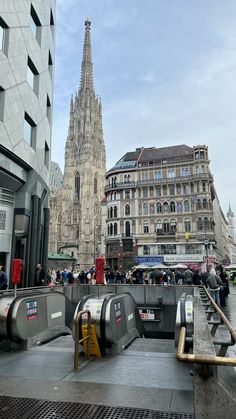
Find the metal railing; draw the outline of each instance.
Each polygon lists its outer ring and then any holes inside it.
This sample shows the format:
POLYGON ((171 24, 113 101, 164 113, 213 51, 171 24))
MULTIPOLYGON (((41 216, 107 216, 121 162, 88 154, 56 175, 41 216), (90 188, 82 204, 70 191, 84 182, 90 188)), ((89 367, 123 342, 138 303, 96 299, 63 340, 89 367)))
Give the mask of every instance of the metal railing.
POLYGON ((76 315, 76 317, 74 321, 75 334, 74 339, 75 343, 74 356, 74 372, 78 372, 78 366, 79 348, 79 344, 84 343, 82 342, 87 341, 86 350, 87 348, 87 359, 89 359, 90 351, 90 330, 91 318, 91 314, 89 310, 85 309, 86 310, 79 311, 76 315), (88 333, 85 337, 80 339, 80 325, 82 317, 85 313, 87 316, 87 327, 88 333))
MULTIPOLYGON (((236 366, 236 358, 222 356, 220 355, 211 355, 195 353, 196 354, 185 353, 186 331, 186 327, 181 327, 177 349, 176 358, 180 361, 192 362, 196 363, 212 365, 221 365, 236 366)), ((204 286, 203 288, 206 295, 210 301, 214 309, 214 310, 209 313, 217 312, 220 317, 221 322, 214 322, 213 327, 211 333, 214 337, 216 329, 219 324, 224 324, 228 330, 231 336, 231 342, 227 343, 220 348, 219 354, 225 354, 227 350, 227 346, 236 344, 236 333, 229 321, 217 304, 215 302, 204 286), (224 349, 226 345, 226 350, 224 349)), ((223 344, 223 342, 213 342, 215 344, 223 344)))

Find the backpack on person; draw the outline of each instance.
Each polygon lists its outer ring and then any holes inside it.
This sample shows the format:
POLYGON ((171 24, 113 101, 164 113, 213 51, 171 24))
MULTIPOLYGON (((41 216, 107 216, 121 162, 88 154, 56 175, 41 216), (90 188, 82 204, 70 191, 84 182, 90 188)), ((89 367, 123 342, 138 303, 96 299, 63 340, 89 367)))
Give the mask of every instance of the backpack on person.
POLYGON ((207 278, 207 282, 209 285, 210 289, 214 290, 215 289, 219 288, 221 280, 220 279, 217 275, 209 275, 208 280, 207 278))

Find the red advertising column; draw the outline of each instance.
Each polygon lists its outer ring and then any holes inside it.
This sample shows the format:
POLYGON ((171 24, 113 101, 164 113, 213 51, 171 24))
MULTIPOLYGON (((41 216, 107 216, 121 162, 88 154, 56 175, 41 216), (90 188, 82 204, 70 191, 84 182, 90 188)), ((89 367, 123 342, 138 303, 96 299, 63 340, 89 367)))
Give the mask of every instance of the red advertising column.
POLYGON ((101 257, 96 257, 95 263, 96 269, 96 283, 99 284, 104 283, 104 268, 105 260, 103 256, 99 256, 101 257))
POLYGON ((12 259, 11 268, 11 280, 13 285, 14 283, 14 297, 16 297, 17 285, 18 284, 20 284, 21 280, 22 262, 22 260, 20 259, 12 259))

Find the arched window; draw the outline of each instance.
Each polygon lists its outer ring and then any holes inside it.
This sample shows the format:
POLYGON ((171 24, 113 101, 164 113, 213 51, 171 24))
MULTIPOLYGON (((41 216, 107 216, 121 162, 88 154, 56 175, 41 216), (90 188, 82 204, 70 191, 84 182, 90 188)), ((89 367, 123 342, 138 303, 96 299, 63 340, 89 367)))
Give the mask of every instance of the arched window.
POLYGON ((165 201, 163 204, 163 212, 168 212, 169 208, 168 202, 165 201))
POLYGON ((202 231, 203 229, 203 222, 202 218, 199 217, 197 221, 197 230, 202 231))
POLYGON ((143 214, 146 215, 148 214, 148 205, 149 204, 145 203, 143 205, 143 214))
POLYGON ((156 224, 156 230, 157 234, 161 234, 163 230, 162 223, 161 219, 160 221, 159 219, 156 224))
POLYGON ((125 235, 126 237, 130 237, 130 223, 131 222, 127 221, 125 223, 125 235))
POLYGON ((204 230, 208 230, 209 229, 209 225, 208 218, 206 217, 204 217, 204 223, 203 221, 204 225, 204 230))
POLYGON ((171 219, 170 224, 170 229, 171 233, 175 233, 176 231, 176 221, 173 219, 171 219))
POLYGON ((202 204, 201 199, 197 199, 196 206, 196 210, 201 210, 202 208, 202 204))
POLYGON ((157 202, 156 207, 156 212, 158 213, 162 213, 162 206, 160 202, 157 202))
POLYGON ((190 210, 190 205, 188 200, 185 200, 184 203, 184 212, 189 212, 190 210))
POLYGON ((125 206, 125 214, 126 216, 130 215, 130 206, 131 205, 127 204, 125 206))
POLYGON ((208 199, 204 198, 202 204, 203 202, 203 209, 207 209, 207 200, 208 199))
POLYGON ((94 177, 94 194, 97 194, 97 177, 94 177))
POLYGON ((185 226, 185 232, 190 232, 191 230, 191 223, 189 218, 186 218, 184 222, 185 226))
POLYGON ((163 229, 164 233, 169 233, 170 229, 170 227, 169 220, 165 219, 163 223, 163 229))
POLYGON ((117 235, 117 223, 114 223, 114 235, 117 235))
POLYGON ((149 232, 149 224, 147 220, 146 219, 143 223, 143 232, 144 234, 148 234, 149 232))
POLYGON ((170 204, 170 212, 175 212, 176 210, 176 206, 174 201, 171 201, 170 204))
POLYGON ((110 235, 113 235, 113 224, 111 222, 110 227, 110 235))
POLYGON ((80 199, 80 175, 77 173, 75 176, 75 191, 77 195, 78 199, 80 199))
POLYGON ((108 223, 107 228, 107 234, 109 237, 110 233, 110 227, 108 223))
POLYGON ((113 218, 113 207, 110 207, 110 218, 113 218))
POLYGON ((117 218, 117 206, 114 206, 114 218, 117 218))

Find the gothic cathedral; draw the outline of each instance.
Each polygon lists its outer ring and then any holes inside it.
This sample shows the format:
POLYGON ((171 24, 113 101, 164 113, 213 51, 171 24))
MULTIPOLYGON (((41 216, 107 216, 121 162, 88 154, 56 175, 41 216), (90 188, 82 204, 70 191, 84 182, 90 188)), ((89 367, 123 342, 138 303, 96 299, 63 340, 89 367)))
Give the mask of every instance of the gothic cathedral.
POLYGON ((65 148, 65 159, 63 185, 55 197, 51 196, 50 209, 50 228, 49 251, 68 254, 75 257, 81 269, 86 269, 94 264, 95 257, 99 252, 99 245, 101 241, 101 201, 104 196, 106 161, 102 125, 102 108, 100 99, 95 94, 93 83, 93 76, 90 35, 91 22, 88 18, 85 22, 85 33, 81 71, 81 77, 79 90, 71 100, 70 107, 70 117, 68 133, 65 148))

